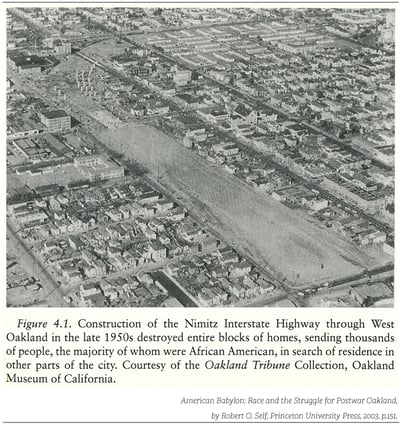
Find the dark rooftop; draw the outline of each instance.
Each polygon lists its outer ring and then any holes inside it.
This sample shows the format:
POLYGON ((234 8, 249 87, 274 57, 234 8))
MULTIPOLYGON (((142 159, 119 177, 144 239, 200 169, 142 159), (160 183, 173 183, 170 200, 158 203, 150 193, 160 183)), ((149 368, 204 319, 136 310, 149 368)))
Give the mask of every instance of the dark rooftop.
POLYGON ((70 115, 65 112, 66 111, 60 110, 55 110, 51 111, 45 110, 46 111, 42 111, 42 113, 46 118, 51 119, 63 117, 67 117, 70 115))

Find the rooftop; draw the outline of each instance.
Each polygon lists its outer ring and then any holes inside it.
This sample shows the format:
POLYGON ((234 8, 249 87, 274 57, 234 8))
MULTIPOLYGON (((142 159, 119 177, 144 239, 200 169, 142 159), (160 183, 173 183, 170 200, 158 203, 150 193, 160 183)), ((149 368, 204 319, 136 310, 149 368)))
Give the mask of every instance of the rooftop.
POLYGON ((42 111, 42 115, 46 117, 48 119, 60 118, 65 117, 69 117, 69 114, 62 110, 52 110, 54 111, 44 110, 46 111, 42 111))

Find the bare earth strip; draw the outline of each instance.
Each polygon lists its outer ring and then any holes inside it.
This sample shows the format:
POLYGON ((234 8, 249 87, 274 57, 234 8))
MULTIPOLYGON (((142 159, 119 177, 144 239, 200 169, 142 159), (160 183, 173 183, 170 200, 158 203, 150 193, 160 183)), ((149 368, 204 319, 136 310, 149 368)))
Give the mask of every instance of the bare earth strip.
POLYGON ((330 231, 310 222, 304 215, 285 207, 268 196, 257 193, 247 185, 218 167, 211 166, 195 154, 152 127, 142 126, 103 131, 98 138, 113 148, 121 147, 126 156, 144 164, 154 176, 160 175, 162 183, 184 198, 189 199, 202 209, 202 213, 211 218, 213 224, 229 239, 235 241, 244 249, 260 260, 261 264, 269 263, 273 269, 292 281, 297 279, 297 284, 318 282, 348 276, 359 272, 363 269, 376 266, 385 262, 385 256, 378 250, 364 251, 330 231))

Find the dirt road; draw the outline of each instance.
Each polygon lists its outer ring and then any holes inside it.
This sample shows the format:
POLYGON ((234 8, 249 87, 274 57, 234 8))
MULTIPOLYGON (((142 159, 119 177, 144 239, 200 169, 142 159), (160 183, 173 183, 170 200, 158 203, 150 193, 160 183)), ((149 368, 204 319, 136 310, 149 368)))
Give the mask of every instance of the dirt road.
POLYGON ((367 253, 331 231, 319 227, 308 220, 302 215, 283 206, 268 196, 257 193, 249 186, 220 168, 208 164, 197 155, 152 127, 125 127, 113 131, 107 130, 98 135, 99 139, 111 146, 123 146, 126 155, 148 167, 154 177, 160 176, 163 184, 185 199, 189 199, 193 203, 230 239, 259 259, 262 265, 267 262, 276 271, 291 281, 298 283, 310 283, 347 276, 359 272, 364 268, 380 265, 384 262, 384 257, 375 251, 367 253))

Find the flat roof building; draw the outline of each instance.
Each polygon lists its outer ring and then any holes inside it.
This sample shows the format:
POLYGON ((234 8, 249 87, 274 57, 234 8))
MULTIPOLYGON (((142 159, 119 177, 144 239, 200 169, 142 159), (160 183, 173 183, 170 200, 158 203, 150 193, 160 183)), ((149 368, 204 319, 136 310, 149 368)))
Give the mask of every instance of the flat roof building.
POLYGON ((92 182, 97 181, 107 180, 116 178, 120 178, 124 176, 124 168, 116 164, 109 159, 104 153, 100 155, 94 155, 88 156, 78 157, 74 159, 74 166, 77 168, 92 182))
POLYGON ((71 128, 71 116, 66 113, 65 111, 61 110, 54 110, 52 111, 42 111, 40 114, 41 121, 47 128, 49 132, 54 133, 69 131, 71 128))

